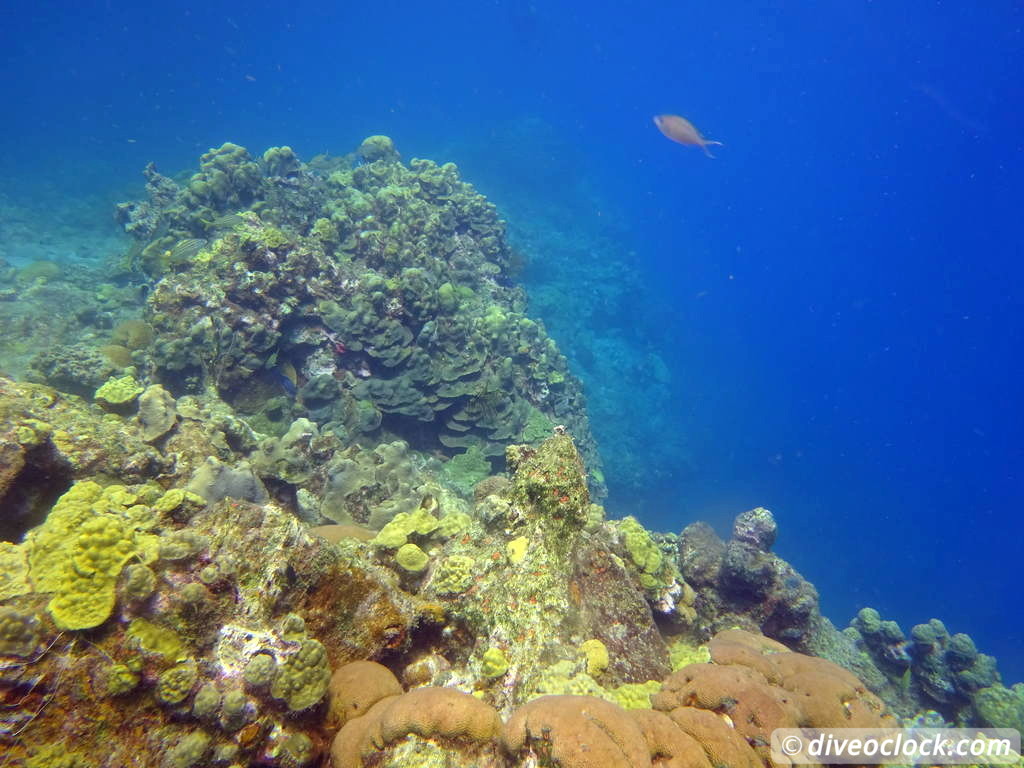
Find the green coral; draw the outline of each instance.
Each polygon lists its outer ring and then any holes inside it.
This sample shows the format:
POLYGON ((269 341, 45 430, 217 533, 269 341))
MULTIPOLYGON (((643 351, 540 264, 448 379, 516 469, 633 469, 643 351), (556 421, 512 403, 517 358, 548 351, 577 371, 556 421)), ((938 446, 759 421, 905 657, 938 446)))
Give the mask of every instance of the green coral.
POLYGON ((130 600, 139 601, 147 599, 155 590, 157 582, 156 575, 149 567, 141 563, 129 564, 125 569, 125 575, 123 591, 125 597, 130 600))
POLYGON ((48 605, 48 609, 59 627, 66 630, 81 630, 99 626, 110 617, 116 601, 116 583, 123 567, 137 552, 132 532, 125 522, 114 516, 103 516, 90 519, 83 523, 68 553, 69 559, 57 584, 56 593, 48 605))
POLYGON ((133 403, 145 389, 131 374, 120 377, 113 377, 109 379, 94 392, 94 399, 100 404, 113 410, 122 410, 133 403))
POLYGON ((37 591, 55 593, 48 607, 60 629, 88 629, 102 624, 111 614, 116 602, 116 583, 123 567, 132 558, 148 559, 153 555, 154 537, 142 532, 153 524, 150 508, 136 502, 149 500, 148 496, 118 485, 103 488, 91 480, 74 484, 57 502, 43 524, 31 532, 27 540, 30 579, 37 591))
POLYGON ((414 544, 410 543, 406 543, 397 550, 395 557, 396 563, 403 569, 409 572, 416 573, 423 571, 429 563, 429 557, 421 548, 414 544))
POLYGON ((11 606, 0 606, 0 655, 18 656, 25 657, 31 655, 38 645, 39 637, 39 621, 32 613, 23 613, 11 606))
POLYGON ((436 535, 445 539, 450 538, 468 529, 472 523, 472 519, 468 513, 458 511, 454 511, 445 515, 439 520, 436 535))
POLYGON ((620 522, 618 526, 623 537, 626 548, 633 563, 645 574, 655 574, 662 568, 663 556, 657 545, 640 523, 634 517, 627 517, 620 522))
POLYGON ((209 682, 202 685, 196 693, 193 700, 192 714, 199 719, 206 719, 212 717, 219 709, 221 702, 221 694, 215 684, 209 682))
POLYGON ((553 421, 541 411, 535 407, 531 405, 529 409, 520 439, 525 443, 538 443, 546 439, 552 435, 555 425, 553 421))
POLYGON ((592 677, 597 678, 606 670, 610 662, 608 650, 604 643, 597 639, 590 639, 581 644, 580 649, 586 660, 586 672, 592 677))
POLYGON ((247 685, 256 688, 262 688, 270 685, 274 679, 277 672, 277 664, 273 656, 265 653, 255 654, 244 667, 243 678, 247 685))
MULTIPOLYGON (((537 441, 550 432, 555 411, 573 429, 595 470, 599 461, 587 422, 582 387, 542 325, 524 316, 524 301, 512 278, 515 258, 496 208, 460 177, 457 166, 414 159, 405 167, 389 137, 369 137, 357 152, 366 162, 355 167, 321 157, 306 166, 289 147, 270 147, 258 163, 239 145, 226 144, 201 156, 199 171, 182 187, 149 169, 151 200, 119 206, 121 222, 139 240, 137 264, 162 280, 146 311, 155 335, 148 351, 157 376, 193 393, 209 387, 228 399, 265 400, 250 393, 265 386, 268 359, 322 371, 305 382, 303 400, 318 427, 337 423, 350 433, 378 429, 382 414, 392 414, 395 423, 416 430, 416 422, 436 422, 437 448, 472 449, 484 457, 499 457, 511 441, 537 441), (291 336, 266 318, 307 317, 307 329, 291 336), (352 354, 339 357, 331 349, 339 342, 352 354), (310 333, 312 328, 324 328, 330 336, 310 333), (366 420, 356 411, 370 409, 366 420)), ((328 517, 338 505, 330 504, 323 511, 328 517)))
POLYGON ((462 593, 472 584, 474 561, 472 557, 460 555, 452 555, 441 559, 436 568, 431 583, 433 590, 439 595, 452 595, 462 593))
POLYGON ((978 720, 986 727, 993 728, 1012 728, 1020 731, 1024 730, 1024 684, 1017 684, 1010 689, 998 684, 980 689, 974 696, 973 703, 978 720))
POLYGON ((155 694, 158 700, 166 704, 177 704, 184 700, 190 693, 198 678, 198 664, 193 660, 188 660, 177 664, 160 674, 157 681, 155 694))
POLYGON ((669 658, 672 670, 676 671, 690 664, 710 662, 710 653, 706 645, 693 646, 680 638, 676 638, 668 643, 669 658))
POLYGON ((378 546, 395 549, 402 547, 411 535, 428 536, 438 529, 441 523, 437 518, 422 508, 411 513, 399 512, 378 533, 372 542, 378 546))
POLYGON ((137 617, 131 621, 126 631, 126 635, 133 644, 141 650, 173 660, 178 659, 184 651, 184 643, 181 637, 172 629, 154 623, 142 617, 137 617))
POLYGON ((650 697, 661 690, 662 684, 658 681, 648 681, 644 683, 626 683, 608 691, 607 698, 625 709, 651 709, 650 697))
POLYGON ((325 695, 330 678, 330 671, 327 664, 326 652, 321 642, 311 639, 305 639, 296 652, 288 657, 280 666, 271 686, 271 695, 275 698, 284 700, 291 711, 298 711, 307 709, 318 703, 325 695))
POLYGON ((642 587, 649 592, 650 597, 654 597, 663 590, 681 582, 681 577, 676 566, 670 558, 666 558, 659 545, 635 518, 627 517, 616 524, 627 554, 642 587))
POLYGON ((243 692, 237 689, 231 689, 225 693, 222 702, 221 715, 219 720, 221 727, 228 731, 235 731, 243 727, 250 717, 250 701, 243 692))
POLYGON ((445 465, 443 475, 446 481, 464 495, 470 496, 477 483, 489 476, 492 470, 490 463, 479 446, 475 445, 468 447, 466 451, 451 458, 445 465))
POLYGON ((0 542, 0 600, 3 600, 25 594, 32 590, 28 580, 29 570, 26 547, 9 542, 0 542))
POLYGON ((42 745, 34 749, 30 757, 25 760, 24 768, 92 768, 95 764, 91 758, 71 748, 68 742, 62 741, 42 745))
POLYGON ((174 531, 160 538, 158 552, 161 559, 173 561, 185 560, 194 556, 205 548, 209 546, 210 542, 208 538, 187 529, 174 531))
POLYGON ((481 672, 484 677, 491 678, 501 677, 509 670, 509 661, 504 651, 498 647, 489 647, 483 654, 481 658, 481 672))
POLYGON ((190 768, 202 762, 209 750, 212 740, 208 734, 202 731, 192 731, 181 738, 166 754, 163 764, 164 768, 190 768))
POLYGON ((530 539, 525 536, 521 536, 509 541, 506 545, 506 554, 511 564, 517 564, 521 562, 525 559, 530 543, 530 539))
POLYGON ((136 689, 141 680, 141 664, 119 663, 110 666, 107 673, 106 688, 107 695, 116 696, 127 694, 136 689))
POLYGON ((165 492, 152 506, 153 512, 163 515, 172 515, 179 519, 184 516, 188 516, 204 507, 206 503, 202 497, 195 493, 176 487, 165 492), (183 511, 188 515, 182 515, 183 511))

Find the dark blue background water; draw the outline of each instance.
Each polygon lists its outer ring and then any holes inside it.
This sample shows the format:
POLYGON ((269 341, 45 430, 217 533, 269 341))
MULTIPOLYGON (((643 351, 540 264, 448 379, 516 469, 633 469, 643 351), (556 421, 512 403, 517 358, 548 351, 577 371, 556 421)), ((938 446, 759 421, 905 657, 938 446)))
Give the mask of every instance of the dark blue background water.
POLYGON ((775 510, 782 529, 778 549, 820 588, 824 611, 841 625, 864 604, 908 626, 936 615, 998 657, 1006 679, 1024 679, 1024 624, 1020 591, 1024 524, 1021 382, 1022 290, 1021 203, 1024 198, 1022 10, 1017 2, 635 2, 628 4, 496 2, 228 3, 7 3, 0 50, 1 139, 0 179, 11 198, 45 188, 72 195, 131 188, 150 159, 167 172, 193 166, 199 153, 230 139, 255 151, 286 142, 303 155, 350 152, 366 134, 391 134, 404 155, 453 160, 505 209, 535 262, 526 276, 539 297, 558 262, 537 257, 547 234, 575 232, 561 266, 589 252, 595 282, 615 294, 617 269, 634 269, 641 286, 582 330, 546 304, 537 305, 582 374, 605 367, 587 381, 595 412, 614 414, 594 427, 608 448, 618 441, 650 466, 650 483, 639 484, 608 466, 610 514, 636 513, 650 526, 673 531, 699 516, 725 531, 733 514, 760 503, 775 510), (723 146, 714 160, 663 139, 650 122, 660 112, 683 113, 723 146), (665 362, 670 406, 644 412, 645 373, 599 340, 611 334, 625 350, 665 362))

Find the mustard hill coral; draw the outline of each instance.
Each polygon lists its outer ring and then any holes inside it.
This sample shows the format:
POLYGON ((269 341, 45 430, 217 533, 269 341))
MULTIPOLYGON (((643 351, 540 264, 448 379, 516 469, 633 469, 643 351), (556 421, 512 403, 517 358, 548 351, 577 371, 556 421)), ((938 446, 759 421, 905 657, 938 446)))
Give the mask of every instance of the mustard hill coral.
POLYGON ((103 406, 116 411, 121 412, 128 408, 145 389, 134 377, 130 375, 109 379, 93 393, 95 400, 103 406))
POLYGON ((307 709, 318 703, 326 693, 330 679, 330 671, 328 667, 324 646, 316 640, 308 639, 302 641, 296 652, 286 658, 279 668, 271 685, 270 693, 275 698, 284 700, 290 710, 297 711, 307 709))

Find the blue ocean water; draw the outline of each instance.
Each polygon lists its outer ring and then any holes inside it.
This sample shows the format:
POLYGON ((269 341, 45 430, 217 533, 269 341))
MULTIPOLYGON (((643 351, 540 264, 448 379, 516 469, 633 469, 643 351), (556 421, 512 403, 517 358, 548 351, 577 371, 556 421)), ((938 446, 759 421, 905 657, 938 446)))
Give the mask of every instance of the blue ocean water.
MULTIPOLYGON (((1023 267, 1019 208, 1024 197, 1023 10, 1017 2, 761 2, 595 4, 522 2, 231 3, 11 2, 6 6, 0 74, 3 105, 0 204, 28 212, 18 233, 37 227, 40 243, 64 258, 97 259, 96 250, 75 246, 74 221, 110 229, 110 202, 136 193, 148 161, 168 173, 191 167, 207 148, 232 140, 253 150, 288 143, 302 156, 348 152, 370 133, 390 134, 404 156, 451 160, 506 213, 514 240, 530 259, 525 278, 533 303, 587 385, 594 426, 606 458, 610 515, 636 514, 650 527, 673 531, 704 518, 726 533, 733 514, 759 504, 773 509, 781 526, 777 550, 819 587, 824 612, 841 626, 865 604, 908 627, 935 615, 997 657, 1006 681, 1024 680, 1024 621, 1020 613, 1024 494, 1024 428, 1020 401, 1023 267), (722 146, 714 160, 664 139, 650 121, 658 113, 682 113, 722 146), (47 241, 48 212, 61 216, 65 238, 47 241)), ((6 231, 5 257, 17 263, 20 252, 6 231)))

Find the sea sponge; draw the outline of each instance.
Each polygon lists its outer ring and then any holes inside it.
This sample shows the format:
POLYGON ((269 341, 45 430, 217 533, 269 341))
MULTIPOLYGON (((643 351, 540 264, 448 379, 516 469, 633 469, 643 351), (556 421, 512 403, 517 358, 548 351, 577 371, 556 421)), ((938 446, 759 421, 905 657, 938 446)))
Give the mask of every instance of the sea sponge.
POLYGON ((326 693, 330 679, 330 672, 324 647, 319 641, 308 638, 302 641, 297 652, 287 657, 280 666, 271 686, 271 695, 275 698, 284 700, 291 711, 298 711, 307 709, 318 703, 326 693))
POLYGON ((631 768, 650 765, 648 746, 638 722, 623 709, 602 699, 588 696, 545 696, 529 702, 515 712, 504 727, 503 740, 506 748, 515 758, 529 752, 562 768, 631 768))
POLYGON ((144 390, 139 397, 136 417, 144 441, 149 442, 157 440, 169 431, 175 424, 177 420, 176 404, 174 399, 161 385, 151 385, 144 390))
POLYGON ((401 695, 403 690, 396 677, 387 667, 373 661, 355 661, 342 666, 332 674, 328 687, 330 704, 327 722, 333 727, 339 728, 351 719, 363 715, 377 702, 387 697, 401 695))

